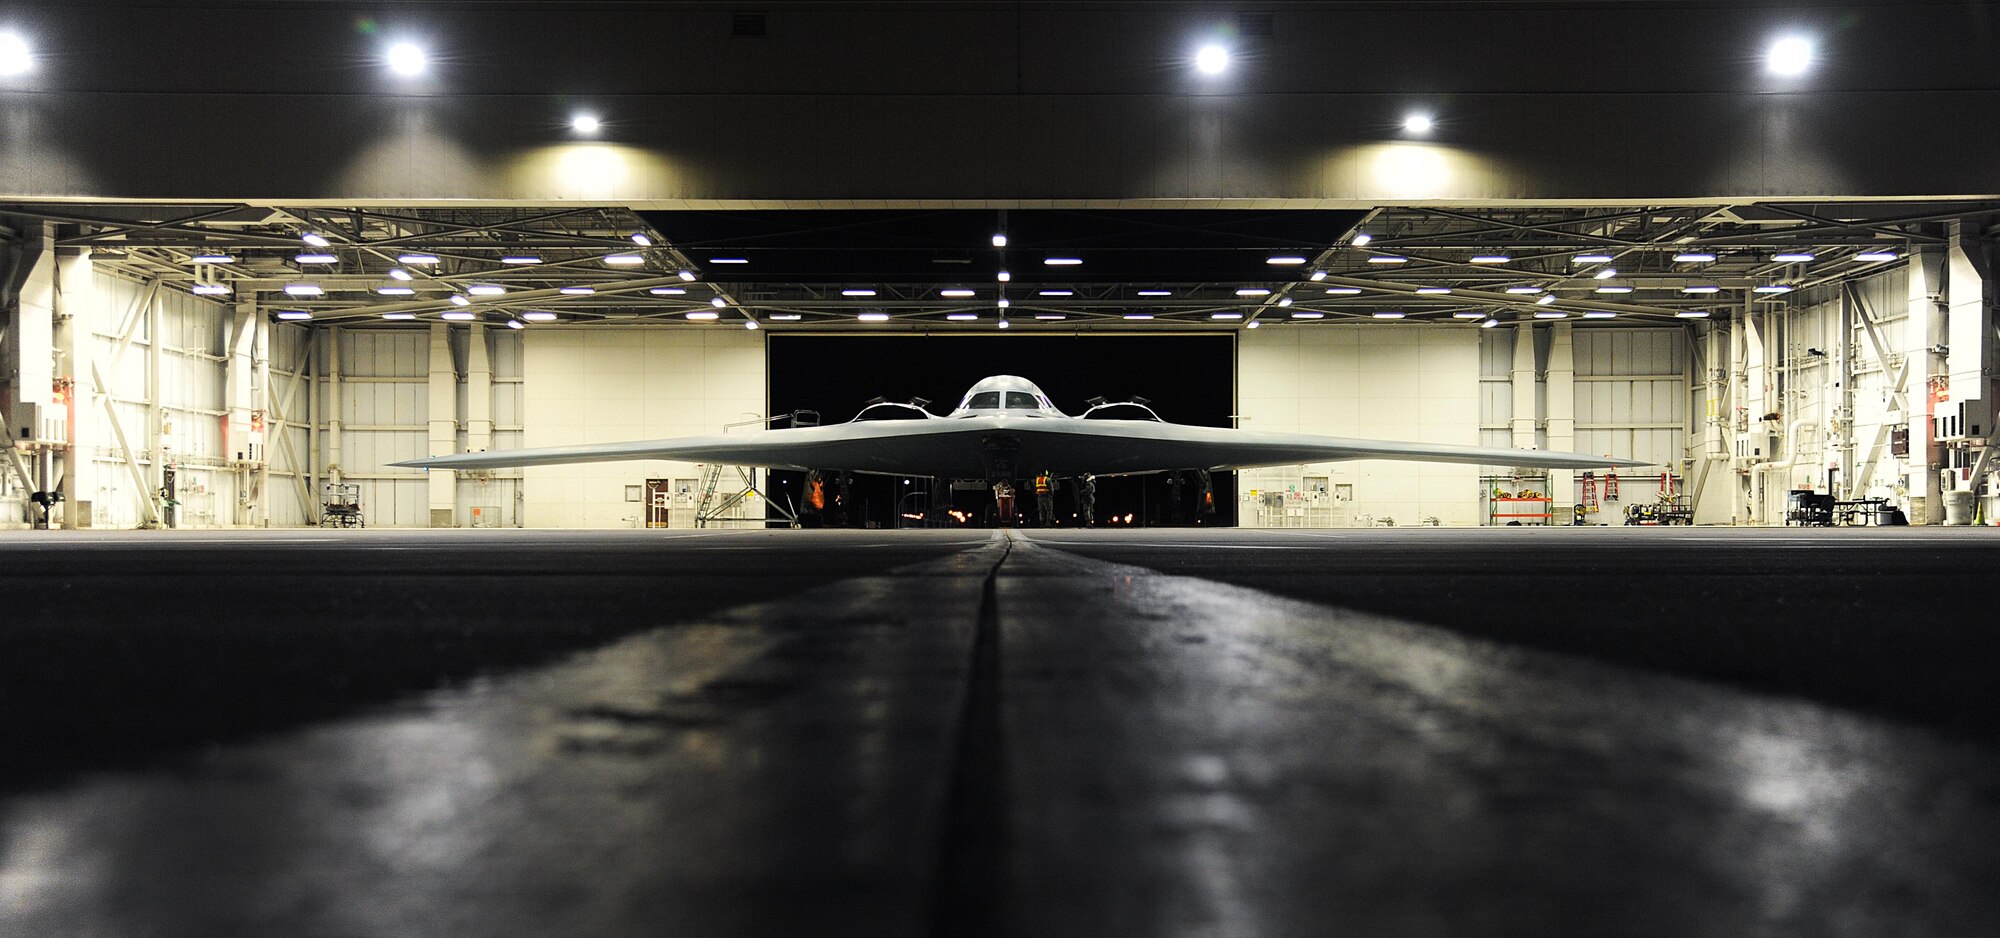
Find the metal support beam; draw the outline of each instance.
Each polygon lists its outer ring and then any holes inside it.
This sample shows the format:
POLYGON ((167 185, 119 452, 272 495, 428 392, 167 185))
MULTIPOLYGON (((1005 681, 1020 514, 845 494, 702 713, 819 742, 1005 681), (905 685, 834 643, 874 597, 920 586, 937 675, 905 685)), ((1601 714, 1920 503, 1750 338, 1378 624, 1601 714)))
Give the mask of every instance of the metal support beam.
MULTIPOLYGON (((433 323, 429 335, 428 456, 451 456, 456 451, 457 381, 447 323, 433 323)), ((456 527, 456 472, 433 469, 427 472, 429 527, 444 528, 456 527)))

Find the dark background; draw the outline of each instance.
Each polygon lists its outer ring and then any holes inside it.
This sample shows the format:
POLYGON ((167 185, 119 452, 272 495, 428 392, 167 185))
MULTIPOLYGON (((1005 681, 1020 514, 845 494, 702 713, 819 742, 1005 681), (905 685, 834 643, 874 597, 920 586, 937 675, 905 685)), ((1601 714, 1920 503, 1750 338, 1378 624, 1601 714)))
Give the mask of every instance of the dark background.
MULTIPOLYGON (((948 413, 974 382, 993 375, 1013 374, 1035 382, 1066 414, 1081 414, 1091 396, 1117 400, 1143 396, 1165 421, 1196 425, 1231 427, 1234 379, 1234 335, 1090 335, 872 336, 771 334, 768 342, 769 412, 776 415, 802 409, 818 411, 824 424, 847 422, 874 396, 903 402, 915 397, 929 398, 930 413, 948 413)), ((1101 525, 1114 515, 1133 514, 1133 524, 1164 524, 1168 490, 1164 476, 1099 479, 1096 512, 1101 525)), ((869 520, 890 527, 896 513, 892 504, 922 481, 905 488, 900 479, 856 475, 853 498, 869 520)), ((1232 527, 1236 522, 1234 473, 1214 475, 1216 514, 1208 523, 1232 527)), ((798 503, 804 474, 773 471, 770 496, 776 501, 798 503)), ((994 501, 989 490, 953 492, 953 506, 983 517, 994 501)), ((1065 488, 1056 495, 1060 521, 1069 520, 1072 492, 1065 488)), ((1034 496, 1025 488, 1016 508, 1032 517, 1034 496)), ((1191 504, 1197 491, 1191 482, 1182 489, 1191 504)))

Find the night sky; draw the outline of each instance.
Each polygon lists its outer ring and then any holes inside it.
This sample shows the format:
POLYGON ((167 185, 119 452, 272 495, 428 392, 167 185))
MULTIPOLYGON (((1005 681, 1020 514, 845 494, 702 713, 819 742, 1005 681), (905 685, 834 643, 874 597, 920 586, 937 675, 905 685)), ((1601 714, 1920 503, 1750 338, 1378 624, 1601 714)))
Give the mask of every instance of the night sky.
MULTIPOLYGON (((896 401, 928 397, 932 414, 948 413, 976 380, 998 374, 1018 375, 1037 383, 1059 409, 1074 415, 1085 411, 1087 398, 1101 396, 1113 401, 1143 396, 1167 422, 1229 427, 1233 401, 1234 336, 1224 334, 1163 336, 1097 335, 868 336, 775 334, 769 337, 770 414, 816 409, 827 424, 847 421, 874 396, 896 401)), ((1131 513, 1135 523, 1166 523, 1167 482, 1161 476, 1098 481, 1098 521, 1131 513)), ((895 513, 889 504, 908 490, 896 479, 857 476, 853 495, 871 519, 887 527, 895 513)), ((1216 525, 1235 524, 1234 474, 1220 473, 1215 476, 1216 525)), ((802 474, 774 472, 771 495, 779 501, 798 498, 802 474)), ((992 507, 992 496, 983 492, 955 492, 952 506, 981 513, 992 507)), ((1066 519, 1072 505, 1067 490, 1057 496, 1058 514, 1066 519)), ((1033 497, 1024 490, 1019 508, 1032 517, 1033 497)), ((1190 483, 1182 489, 1190 502, 1196 489, 1190 483)))

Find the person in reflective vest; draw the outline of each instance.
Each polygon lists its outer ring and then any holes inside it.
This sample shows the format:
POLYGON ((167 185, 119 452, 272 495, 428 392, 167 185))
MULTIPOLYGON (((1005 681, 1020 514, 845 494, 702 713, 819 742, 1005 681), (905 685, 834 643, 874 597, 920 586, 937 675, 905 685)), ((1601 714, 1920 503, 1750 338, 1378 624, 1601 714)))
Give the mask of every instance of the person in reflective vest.
POLYGON ((1037 502, 1038 524, 1042 527, 1053 527, 1053 512, 1054 508, 1053 495, 1055 487, 1054 479, 1045 471, 1036 475, 1033 481, 1037 502))

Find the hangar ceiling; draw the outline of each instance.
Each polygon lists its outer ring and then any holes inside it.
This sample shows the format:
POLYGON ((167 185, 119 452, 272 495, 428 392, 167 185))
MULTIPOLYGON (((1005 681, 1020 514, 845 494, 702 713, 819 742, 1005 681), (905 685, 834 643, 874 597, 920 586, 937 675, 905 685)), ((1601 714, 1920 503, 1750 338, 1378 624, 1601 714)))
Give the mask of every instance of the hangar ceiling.
POLYGON ((88 248, 103 269, 225 299, 253 298, 274 315, 325 322, 395 324, 447 319, 509 325, 659 322, 690 326, 875 330, 1078 329, 1247 328, 1391 319, 1462 326, 1536 318, 1587 318, 1658 324, 1785 298, 1785 293, 1865 275, 1943 237, 1937 223, 2000 211, 2000 201, 1865 203, 1769 202, 1733 205, 1506 207, 1387 206, 1368 211, 1027 209, 639 211, 618 207, 331 208, 234 204, 19 204, 0 207, 0 215, 59 223, 59 246, 88 248))

